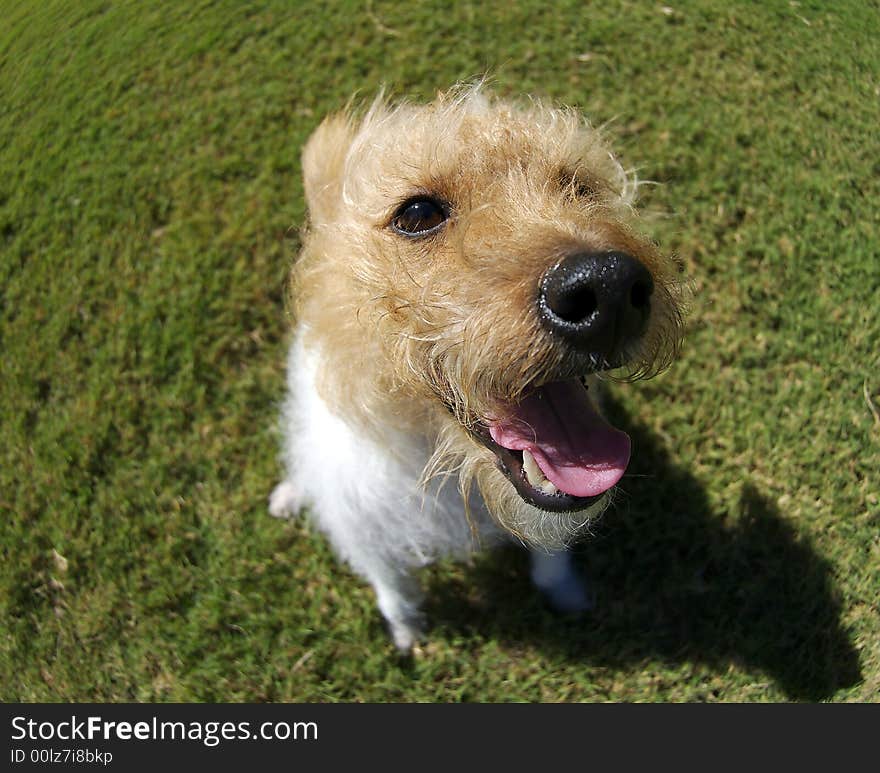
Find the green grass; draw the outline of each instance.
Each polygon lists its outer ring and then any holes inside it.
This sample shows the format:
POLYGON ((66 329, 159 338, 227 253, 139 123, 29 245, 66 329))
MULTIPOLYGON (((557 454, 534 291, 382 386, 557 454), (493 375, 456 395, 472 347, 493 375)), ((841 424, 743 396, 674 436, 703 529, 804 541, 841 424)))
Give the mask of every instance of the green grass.
POLYGON ((877 700, 880 693, 880 419, 880 308, 880 10, 876 2, 675 3, 671 15, 654 3, 425 2, 241 3, 3 2, 0 9, 0 694, 3 700, 728 701, 877 700), (645 192, 655 235, 683 258, 695 290, 686 349, 671 371, 654 381, 619 388, 614 413, 635 439, 635 463, 620 504, 581 553, 597 596, 597 611, 586 621, 559 620, 545 611, 525 580, 524 558, 515 550, 482 557, 471 566, 442 564, 426 572, 433 628, 419 658, 396 659, 367 590, 302 523, 269 519, 264 503, 278 476, 276 421, 288 327, 282 288, 304 212, 298 150, 313 127, 354 92, 370 96, 383 84, 417 98, 488 69, 502 94, 531 92, 581 106, 597 123, 609 121, 625 161, 662 184, 645 192))

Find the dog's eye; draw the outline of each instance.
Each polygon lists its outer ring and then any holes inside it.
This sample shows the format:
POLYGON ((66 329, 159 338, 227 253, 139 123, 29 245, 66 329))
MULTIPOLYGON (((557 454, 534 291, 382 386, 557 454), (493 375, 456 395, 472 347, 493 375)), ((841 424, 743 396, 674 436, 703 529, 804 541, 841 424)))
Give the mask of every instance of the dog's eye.
POLYGON ((596 186, 588 182, 578 179, 574 180, 573 189, 574 193, 578 198, 585 199, 594 199, 598 197, 598 192, 596 186))
POLYGON ((392 228, 399 233, 408 236, 421 236, 437 231, 448 218, 447 209, 439 202, 430 198, 417 198, 404 203, 396 212, 391 221, 392 228))
POLYGON ((559 174, 559 182, 564 191, 574 199, 591 200, 598 198, 599 194, 599 189, 597 184, 593 181, 584 179, 572 173, 563 171, 559 174))

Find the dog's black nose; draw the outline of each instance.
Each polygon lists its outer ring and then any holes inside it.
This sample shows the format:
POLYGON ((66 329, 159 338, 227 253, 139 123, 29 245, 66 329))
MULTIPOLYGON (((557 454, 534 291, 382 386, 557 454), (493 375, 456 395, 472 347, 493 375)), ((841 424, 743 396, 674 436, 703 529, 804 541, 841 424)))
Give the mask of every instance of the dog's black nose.
POLYGON ((578 253, 570 255, 545 273, 541 281, 538 303, 540 316, 545 326, 578 347, 610 363, 619 356, 623 347, 643 334, 650 312, 650 300, 654 286, 651 274, 639 260, 619 250, 595 253, 578 253))

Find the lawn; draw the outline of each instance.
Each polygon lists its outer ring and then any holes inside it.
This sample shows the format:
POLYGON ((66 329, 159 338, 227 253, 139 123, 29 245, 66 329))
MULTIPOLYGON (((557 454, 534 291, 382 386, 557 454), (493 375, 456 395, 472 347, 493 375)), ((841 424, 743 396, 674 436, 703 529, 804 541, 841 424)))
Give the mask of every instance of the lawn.
POLYGON ((876 2, 603 2, 261 2, 0 2, 0 700, 18 701, 878 701, 880 686, 880 11, 876 2), (654 380, 617 387, 612 412, 633 437, 635 458, 619 502, 578 556, 592 580, 598 608, 585 620, 550 615, 528 585, 524 555, 513 549, 481 557, 471 565, 439 564, 425 573, 433 627, 418 656, 400 660, 385 635, 370 592, 301 521, 281 522, 267 516, 266 498, 279 476, 277 418, 289 325, 284 288, 304 214, 299 151, 320 118, 356 93, 368 98, 381 87, 416 98, 488 71, 501 94, 533 93, 576 106, 609 130, 626 163, 660 185, 643 188, 648 228, 684 262, 693 293, 685 348, 671 370, 654 380))

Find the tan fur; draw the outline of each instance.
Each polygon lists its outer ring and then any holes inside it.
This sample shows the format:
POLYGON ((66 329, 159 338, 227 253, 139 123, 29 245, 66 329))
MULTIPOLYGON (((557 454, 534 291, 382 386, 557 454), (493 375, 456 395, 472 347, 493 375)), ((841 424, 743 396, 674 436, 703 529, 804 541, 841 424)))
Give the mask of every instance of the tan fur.
MULTIPOLYGON (((361 115, 350 111, 326 119, 307 142, 303 160, 309 222, 292 278, 293 310, 311 345, 321 350, 320 393, 336 413, 365 428, 393 425, 430 432, 437 449, 424 477, 458 472, 464 492, 475 480, 492 512, 514 533, 524 534, 517 513, 534 518, 495 466, 495 456, 466 432, 536 385, 577 369, 568 352, 545 331, 534 312, 537 288, 544 272, 574 250, 622 250, 636 257, 651 271, 655 284, 650 325, 624 377, 648 376, 668 364, 679 339, 680 323, 674 263, 635 229, 634 197, 637 185, 612 155, 603 136, 573 110, 552 108, 538 101, 516 103, 493 99, 478 87, 460 87, 440 96, 428 106, 392 105, 380 98, 361 115), (396 208, 408 197, 431 192, 453 203, 453 217, 440 234, 423 239, 405 239, 388 227, 396 208)), ((556 545, 576 525, 556 516, 550 519, 560 534, 536 541, 556 545)))

